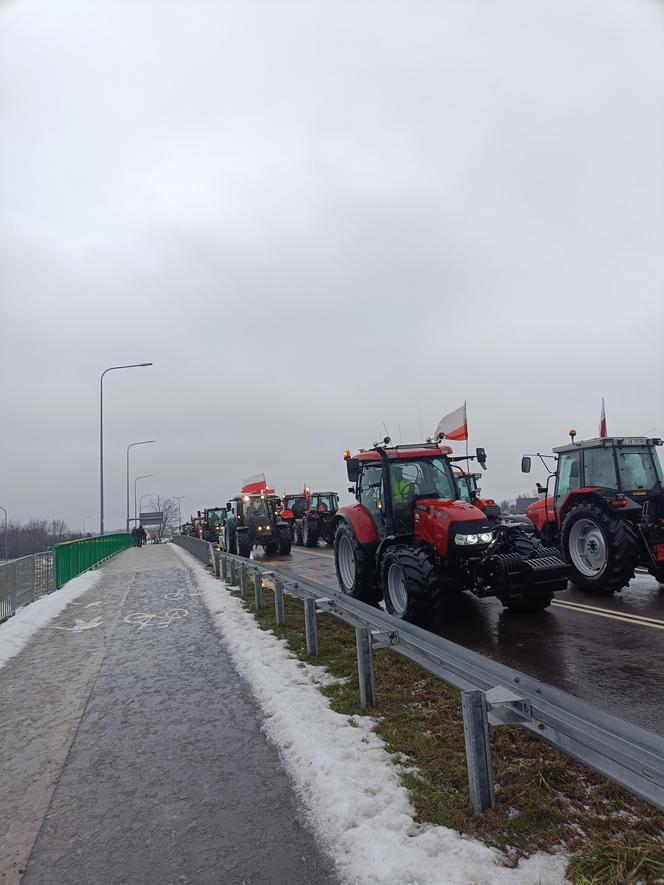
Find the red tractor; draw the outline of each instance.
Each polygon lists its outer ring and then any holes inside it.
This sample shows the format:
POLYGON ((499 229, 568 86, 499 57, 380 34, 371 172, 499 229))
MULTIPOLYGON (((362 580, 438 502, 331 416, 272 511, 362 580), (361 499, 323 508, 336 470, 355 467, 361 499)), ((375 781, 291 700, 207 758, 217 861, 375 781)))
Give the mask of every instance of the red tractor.
MULTIPOLYGON (((644 566, 660 583, 664 584, 664 476, 655 447, 662 445, 662 439, 639 437, 607 437, 575 442, 576 432, 572 430, 570 444, 553 449, 554 455, 536 455, 549 470, 543 458, 553 458, 556 470, 550 470, 546 488, 538 484, 538 491, 545 496, 527 508, 527 514, 544 543, 559 546, 564 559, 571 567, 571 580, 580 588, 597 595, 609 595, 627 585, 634 576, 636 566, 644 566), (549 495, 549 485, 553 478, 553 494, 549 495)), ((522 470, 529 473, 533 456, 525 455, 522 459, 522 470)))
POLYGON ((281 518, 279 498, 266 490, 259 493, 240 494, 226 504, 227 516, 224 524, 223 543, 224 549, 239 556, 248 557, 255 546, 262 546, 268 556, 277 554, 288 555, 291 550, 291 529, 287 522, 281 518))
MULTIPOLYGON (((550 605, 554 592, 565 588, 568 569, 555 550, 544 549, 539 541, 517 524, 493 523, 474 504, 460 500, 449 447, 433 443, 393 446, 387 436, 384 441, 351 457, 350 451, 345 453, 348 475, 357 503, 338 509, 335 519, 335 564, 341 592, 375 605, 383 597, 388 612, 401 619, 423 623, 431 619, 436 608, 451 594, 469 589, 479 597, 496 596, 509 608, 516 611, 539 611, 550 605)), ((487 460, 483 448, 475 455, 482 467, 487 460)))
POLYGON ((281 518, 288 523, 291 531, 292 544, 302 544, 302 530, 301 517, 307 506, 309 490, 305 489, 302 493, 294 494, 284 494, 281 500, 282 509, 281 512, 281 518))

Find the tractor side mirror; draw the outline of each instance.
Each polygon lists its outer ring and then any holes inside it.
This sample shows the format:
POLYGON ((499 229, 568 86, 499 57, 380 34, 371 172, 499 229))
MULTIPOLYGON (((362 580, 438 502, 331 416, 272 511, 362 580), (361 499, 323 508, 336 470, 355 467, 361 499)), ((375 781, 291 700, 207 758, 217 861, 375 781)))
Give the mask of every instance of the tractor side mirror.
POLYGON ((354 483, 359 479, 360 473, 360 463, 358 459, 353 459, 351 458, 346 460, 348 480, 354 483))
POLYGON ((348 492, 352 494, 355 494, 356 489, 355 486, 349 486, 348 488, 348 492))
POLYGON ((226 506, 227 512, 230 512, 232 509, 232 503, 229 501, 226 506))
POLYGON ((529 473, 531 469, 531 460, 530 456, 523 455, 521 462, 521 469, 523 473, 529 473))
POLYGON ((484 448, 476 448, 476 458, 482 469, 485 470, 486 468, 486 462, 487 458, 486 453, 484 448))

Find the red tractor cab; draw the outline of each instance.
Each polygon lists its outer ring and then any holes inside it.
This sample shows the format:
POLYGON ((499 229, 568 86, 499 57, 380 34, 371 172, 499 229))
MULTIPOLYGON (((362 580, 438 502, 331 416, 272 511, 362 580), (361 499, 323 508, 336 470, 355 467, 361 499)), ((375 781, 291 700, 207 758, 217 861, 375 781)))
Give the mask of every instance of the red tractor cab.
MULTIPOLYGON (((344 593, 373 604, 384 598, 387 611, 399 618, 426 624, 439 604, 450 594, 470 590, 480 597, 497 596, 505 606, 516 611, 540 611, 549 605, 555 591, 565 589, 568 570, 555 550, 547 550, 518 524, 493 523, 475 504, 462 500, 454 474, 451 448, 431 442, 393 447, 389 438, 355 454, 345 453, 348 475, 357 503, 339 509, 335 517, 335 564, 340 588, 344 593)), ((478 448, 476 457, 482 467, 486 461, 484 450, 478 448)))
POLYGON ((528 507, 527 515, 545 544, 556 544, 571 567, 571 580, 580 588, 599 595, 609 595, 627 585, 634 576, 636 566, 646 567, 660 583, 664 583, 664 477, 656 448, 662 445, 662 439, 641 437, 607 437, 575 442, 576 431, 570 431, 570 444, 553 449, 553 455, 523 455, 522 471, 530 472, 533 457, 539 457, 550 473, 545 487, 537 486, 543 498, 528 507), (548 467, 544 458, 552 459, 555 469, 548 467))
POLYGON ((307 504, 300 521, 301 528, 298 542, 307 547, 316 547, 321 539, 330 547, 334 545, 335 523, 335 518, 339 505, 339 498, 337 492, 310 492, 308 497, 307 504))
POLYGON ((309 490, 305 489, 303 492, 295 494, 284 494, 281 500, 282 504, 281 518, 288 523, 291 531, 292 544, 302 544, 302 533, 301 518, 308 505, 309 490))
POLYGON ((500 506, 491 498, 483 498, 479 495, 481 491, 478 486, 478 481, 482 475, 481 473, 467 473, 457 466, 454 471, 455 473, 455 478, 459 492, 460 500, 470 503, 483 512, 488 519, 493 520, 499 519, 502 516, 500 506))

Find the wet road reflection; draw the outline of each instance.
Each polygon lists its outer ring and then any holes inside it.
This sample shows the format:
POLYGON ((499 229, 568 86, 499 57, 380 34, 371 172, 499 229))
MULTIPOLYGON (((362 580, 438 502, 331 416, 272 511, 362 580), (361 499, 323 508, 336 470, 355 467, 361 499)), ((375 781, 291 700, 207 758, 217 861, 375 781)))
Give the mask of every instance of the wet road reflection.
MULTIPOLYGON (((638 575, 627 589, 611 597, 593 597, 572 587, 555 597, 558 604, 539 614, 511 614, 494 598, 480 600, 468 593, 455 597, 431 626, 433 632, 573 694, 623 718, 664 735, 664 681, 661 676, 664 671, 664 593, 650 575, 638 575)), ((272 563, 287 572, 304 577, 333 589, 338 589, 332 551, 320 547, 313 550, 294 548, 291 556, 271 559, 256 554, 256 559, 272 563)))

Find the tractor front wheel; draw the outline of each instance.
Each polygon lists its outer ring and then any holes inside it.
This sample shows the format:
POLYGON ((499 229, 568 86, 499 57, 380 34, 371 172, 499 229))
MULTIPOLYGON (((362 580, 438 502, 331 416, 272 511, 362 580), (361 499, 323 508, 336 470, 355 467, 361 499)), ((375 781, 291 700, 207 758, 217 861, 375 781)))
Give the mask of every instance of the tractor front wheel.
POLYGON ((627 519, 616 517, 595 504, 586 501, 574 506, 565 517, 562 528, 561 546, 564 559, 572 566, 571 581, 580 588, 596 595, 610 595, 626 586, 634 576, 634 570, 639 561, 639 543, 634 527, 627 519))
POLYGON ((305 516, 302 521, 302 538, 304 546, 312 548, 318 546, 319 534, 319 526, 317 520, 314 519, 310 520, 305 516))
POLYGON ((427 621, 431 620, 437 604, 440 591, 440 586, 436 575, 433 557, 424 549, 401 547, 394 547, 385 554, 382 565, 382 578, 383 594, 387 611, 395 617, 424 626, 427 621))
POLYGON ((335 565, 338 581, 341 591, 345 594, 373 605, 379 601, 379 594, 376 590, 373 557, 363 545, 359 543, 351 527, 345 523, 341 523, 336 533, 334 544, 335 565))
POLYGON ((300 520, 294 518, 292 526, 292 544, 298 546, 302 546, 303 542, 302 533, 302 524, 300 520))
POLYGON ((291 530, 287 523, 283 523, 278 526, 278 551, 280 555, 289 555, 291 551, 291 546, 292 542, 291 535, 291 530))
POLYGON ((239 526, 235 533, 235 549, 236 555, 246 558, 250 558, 251 549, 252 547, 248 529, 239 526))

